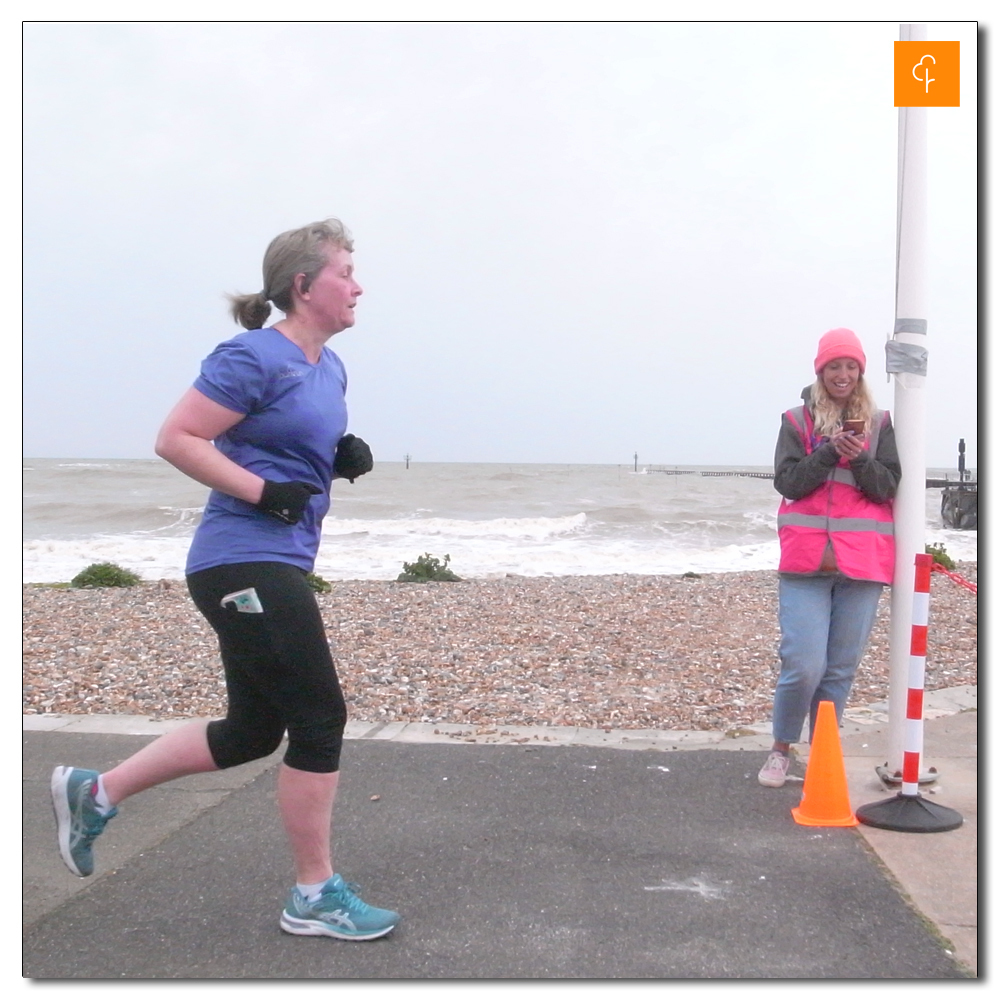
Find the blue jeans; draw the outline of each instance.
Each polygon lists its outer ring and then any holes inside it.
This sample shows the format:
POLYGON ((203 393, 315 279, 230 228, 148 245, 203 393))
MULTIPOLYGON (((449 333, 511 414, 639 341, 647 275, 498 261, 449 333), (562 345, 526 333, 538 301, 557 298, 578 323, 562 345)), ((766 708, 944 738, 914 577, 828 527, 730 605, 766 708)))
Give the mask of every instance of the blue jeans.
POLYGON ((833 701, 839 723, 874 622, 883 585, 879 582, 854 580, 837 573, 826 576, 782 576, 779 583, 780 673, 775 692, 773 712, 773 737, 776 742, 790 743, 799 742, 806 714, 810 716, 810 740, 814 729, 819 701, 833 701))

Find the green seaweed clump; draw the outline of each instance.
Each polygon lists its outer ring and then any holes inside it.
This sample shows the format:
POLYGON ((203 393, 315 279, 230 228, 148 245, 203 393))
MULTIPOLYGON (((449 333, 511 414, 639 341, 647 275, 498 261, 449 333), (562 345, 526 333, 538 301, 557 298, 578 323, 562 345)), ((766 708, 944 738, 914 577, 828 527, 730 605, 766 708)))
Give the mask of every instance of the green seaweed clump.
POLYGON ((138 575, 116 564, 108 562, 90 564, 71 580, 70 586, 76 588, 123 587, 130 587, 138 585, 142 582, 138 575))
POLYGON ((317 574, 310 572, 306 578, 308 583, 313 590, 318 593, 325 593, 330 592, 332 588, 330 583, 317 574))
POLYGON ((446 554, 443 562, 426 552, 413 563, 403 563, 403 571, 397 578, 397 582, 458 582, 462 579, 447 567, 450 560, 450 555, 446 554))
POLYGON ((925 554, 932 555, 934 562, 938 563, 943 566, 946 570, 953 571, 955 568, 955 562, 947 553, 945 547, 943 544, 929 544, 925 546, 925 554))

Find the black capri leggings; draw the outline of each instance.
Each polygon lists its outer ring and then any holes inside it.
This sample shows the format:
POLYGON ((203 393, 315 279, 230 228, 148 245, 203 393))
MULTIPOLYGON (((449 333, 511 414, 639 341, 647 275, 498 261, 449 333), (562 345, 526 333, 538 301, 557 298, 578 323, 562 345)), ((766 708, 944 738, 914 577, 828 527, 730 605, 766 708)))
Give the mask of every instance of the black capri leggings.
POLYGON ((232 767, 273 753, 287 729, 288 747, 283 761, 293 769, 327 774, 338 770, 346 718, 346 707, 314 593, 303 570, 282 562, 252 562, 214 567, 188 575, 187 584, 194 602, 218 635, 228 694, 227 717, 208 724, 208 745, 219 769, 232 767), (223 605, 223 598, 235 595, 223 605))

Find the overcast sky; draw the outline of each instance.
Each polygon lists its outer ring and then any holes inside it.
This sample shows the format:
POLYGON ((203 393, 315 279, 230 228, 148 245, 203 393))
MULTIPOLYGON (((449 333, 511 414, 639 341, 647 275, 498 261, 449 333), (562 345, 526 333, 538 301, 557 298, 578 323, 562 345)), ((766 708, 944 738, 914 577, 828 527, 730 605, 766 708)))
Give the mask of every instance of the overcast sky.
MULTIPOLYGON (((330 341, 348 366, 351 426, 385 460, 631 463, 770 464, 781 411, 799 402, 821 333, 836 325, 854 328, 868 351, 870 380, 880 405, 893 407, 882 348, 894 318, 897 110, 893 107, 892 56, 900 25, 887 23, 28 23, 25 29, 24 454, 33 457, 147 458, 160 423, 214 345, 240 331, 228 317, 223 292, 259 290, 263 250, 276 233, 335 214, 354 231, 357 275, 364 288, 355 327, 330 341)), ((977 464, 977 136, 975 23, 930 23, 927 37, 961 41, 962 107, 929 110, 927 465, 954 465, 960 436, 977 464)))

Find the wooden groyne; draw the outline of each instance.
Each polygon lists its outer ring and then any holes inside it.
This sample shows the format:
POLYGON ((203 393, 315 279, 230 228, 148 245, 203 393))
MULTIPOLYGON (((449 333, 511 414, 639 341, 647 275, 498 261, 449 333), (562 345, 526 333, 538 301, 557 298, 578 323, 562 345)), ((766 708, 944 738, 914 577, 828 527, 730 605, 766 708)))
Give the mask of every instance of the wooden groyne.
POLYGON ((756 471, 744 471, 740 470, 726 471, 711 471, 689 470, 644 467, 643 472, 670 475, 698 475, 704 477, 738 477, 764 479, 773 479, 773 473, 756 471))
POLYGON ((931 479, 927 479, 926 484, 927 488, 957 488, 977 492, 977 481, 973 480, 931 479))
MULTIPOLYGON (((645 467, 644 472, 668 475, 698 475, 704 477, 736 477, 773 480, 774 474, 770 472, 739 470, 708 471, 659 468, 645 467)), ((977 481, 967 481, 961 482, 957 480, 929 478, 925 480, 925 488, 942 488, 946 489, 960 487, 973 492, 977 490, 977 481)))
POLYGON ((697 469, 652 469, 647 466, 642 472, 654 472, 662 476, 741 476, 746 479, 774 479, 774 472, 752 472, 736 469, 732 471, 716 472, 704 472, 697 469))
POLYGON ((702 471, 700 475, 708 477, 735 477, 765 479, 774 479, 774 473, 747 471, 702 471))

